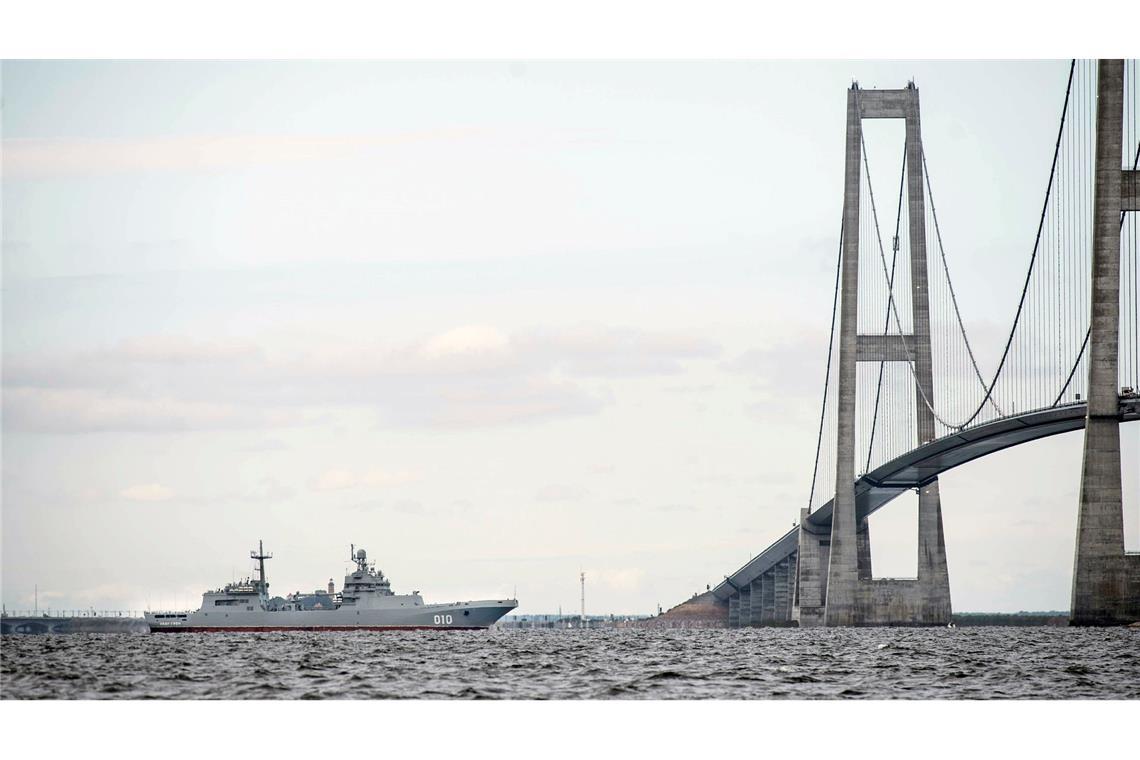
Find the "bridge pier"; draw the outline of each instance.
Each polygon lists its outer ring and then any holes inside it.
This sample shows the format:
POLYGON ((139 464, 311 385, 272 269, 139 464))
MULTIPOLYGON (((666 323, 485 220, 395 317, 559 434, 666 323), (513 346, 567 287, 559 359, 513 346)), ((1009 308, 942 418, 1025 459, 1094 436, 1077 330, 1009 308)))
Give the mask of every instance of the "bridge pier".
POLYGON ((774 608, 773 621, 787 625, 791 625, 792 605, 792 597, 794 593, 795 573, 794 558, 788 558, 778 564, 775 570, 774 599, 774 608))
POLYGON ((1120 437, 1119 357, 1121 213, 1136 209, 1135 199, 1122 195, 1123 177, 1133 174, 1122 169, 1124 69, 1123 60, 1101 60, 1098 65, 1098 82, 1095 177, 1093 208, 1094 216, 1088 398, 1082 466, 1070 620, 1072 625, 1111 625, 1140 621, 1140 555, 1126 553, 1124 545, 1120 437))
POLYGON ((864 517, 857 522, 856 531, 857 565, 857 575, 860 580, 869 580, 873 578, 871 554, 871 546, 869 526, 869 520, 864 517))
MULTIPOLYGON (((944 534, 937 480, 919 489, 918 551, 917 577, 912 579, 875 579, 871 576, 869 531, 856 529, 854 538, 857 547, 866 546, 866 563, 859 561, 854 572, 847 570, 837 581, 846 584, 850 600, 849 617, 842 618, 834 614, 831 584, 837 583, 836 563, 829 563, 828 581, 823 594, 825 602, 822 619, 814 624, 864 626, 940 626, 950 622, 952 611, 944 534)), ((806 625, 801 602, 801 625, 806 625)))
POLYGON ((857 625, 946 625, 951 620, 951 605, 948 572, 938 484, 936 480, 919 490, 918 561, 916 579, 879 579, 859 583, 863 593, 861 608, 862 616, 857 625))
POLYGON ((791 619, 801 627, 814 627, 824 625, 825 602, 827 593, 828 569, 830 557, 830 532, 825 529, 819 529, 810 522, 808 509, 804 508, 800 513, 797 549, 798 556, 795 589, 791 619))
POLYGON ((912 580, 873 580, 869 526, 865 517, 857 516, 855 488, 857 362, 907 361, 913 364, 917 436, 920 445, 935 439, 934 415, 927 402, 934 399, 931 348, 919 94, 913 83, 904 89, 863 91, 855 84, 848 92, 845 165, 844 225, 840 315, 835 495, 832 516, 823 621, 828 626, 871 625, 946 625, 951 613, 945 545, 937 480, 921 488, 919 500, 919 577, 912 580), (905 119, 911 315, 911 335, 861 335, 857 332, 859 275, 859 230, 863 118, 900 118, 905 119))

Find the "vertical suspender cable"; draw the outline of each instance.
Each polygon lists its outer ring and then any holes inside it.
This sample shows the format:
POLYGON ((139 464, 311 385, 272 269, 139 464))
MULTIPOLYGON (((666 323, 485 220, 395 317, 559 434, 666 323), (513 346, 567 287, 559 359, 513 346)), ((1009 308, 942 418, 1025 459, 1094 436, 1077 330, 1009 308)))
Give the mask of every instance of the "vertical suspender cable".
POLYGON ((976 418, 990 398, 994 387, 1008 358, 1011 345, 1024 308, 1026 295, 1031 281, 1035 263, 1039 250, 1041 235, 1049 205, 1057 163, 1057 159, 1069 105, 1076 60, 1071 63, 1059 130, 1044 203, 1029 267, 1010 334, 994 377, 980 406, 959 428, 963 428, 976 418))
MULTIPOLYGON (((899 234, 902 210, 903 193, 905 188, 906 166, 906 145, 904 140, 903 160, 900 180, 895 232, 892 245, 893 249, 891 269, 888 283, 887 304, 883 335, 887 336, 889 329, 891 304, 893 300, 893 286, 899 246, 899 234)), ((879 373, 874 402, 874 411, 872 418, 865 471, 869 472, 871 468, 871 461, 877 424, 884 373, 885 361, 880 361, 879 373)))

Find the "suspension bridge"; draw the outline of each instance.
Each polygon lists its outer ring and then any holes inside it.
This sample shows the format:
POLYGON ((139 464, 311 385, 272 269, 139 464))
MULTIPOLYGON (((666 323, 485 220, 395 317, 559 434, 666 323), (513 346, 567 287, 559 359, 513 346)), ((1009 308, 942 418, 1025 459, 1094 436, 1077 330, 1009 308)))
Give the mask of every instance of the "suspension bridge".
POLYGON ((794 527, 712 590, 727 605, 729 625, 947 625, 952 614, 938 476, 951 468, 1007 448, 1068 431, 1085 430, 1070 619, 1078 625, 1112 625, 1140 620, 1140 554, 1125 552, 1119 425, 1140 419, 1140 332, 1136 211, 1140 210, 1140 141, 1135 60, 1073 61, 1069 67, 1049 176, 1012 323, 994 368, 984 369, 968 336, 952 281, 921 136, 919 91, 913 82, 900 90, 864 90, 854 83, 847 93, 844 197, 826 369, 810 494, 794 527), (918 493, 918 565, 915 579, 874 578, 868 517, 909 489, 918 493), (896 198, 875 198, 863 131, 866 119, 903 119, 906 127, 896 198))

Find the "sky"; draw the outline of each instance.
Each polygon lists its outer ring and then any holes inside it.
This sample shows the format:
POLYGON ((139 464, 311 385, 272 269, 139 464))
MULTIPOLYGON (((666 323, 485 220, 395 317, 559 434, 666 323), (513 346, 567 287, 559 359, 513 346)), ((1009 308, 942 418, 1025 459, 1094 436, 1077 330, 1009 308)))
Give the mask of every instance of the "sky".
MULTIPOLYGON (((957 295, 984 372, 996 366, 1032 248, 1069 62, 230 62, 5 62, 2 67, 3 381, 2 599, 8 609, 44 608, 195 608, 202 590, 251 573, 248 551, 265 540, 272 592, 309 591, 343 579, 350 543, 366 548, 399 592, 420 591, 428 602, 518 596, 521 614, 577 610, 583 571, 589 613, 650 613, 712 586, 788 530, 808 498, 824 369, 842 196, 845 92, 848 86, 921 88, 923 139, 957 295)), ((996 454, 943 475, 941 488, 953 604, 957 611, 1068 609, 1082 434, 1070 433, 996 454)), ((912 576, 915 565, 914 507, 901 500, 872 517, 875 574, 912 576)), ((1140 425, 1122 427, 1127 545, 1140 550, 1140 425)))

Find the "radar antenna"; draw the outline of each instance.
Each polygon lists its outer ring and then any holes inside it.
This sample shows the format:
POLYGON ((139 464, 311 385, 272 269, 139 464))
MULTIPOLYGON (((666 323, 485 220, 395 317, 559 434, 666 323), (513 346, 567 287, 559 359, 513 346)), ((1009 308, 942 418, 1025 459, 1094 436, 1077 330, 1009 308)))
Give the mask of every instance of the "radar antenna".
POLYGON ((259 564, 259 576, 258 583, 259 593, 268 596, 268 584, 266 579, 265 560, 273 558, 271 554, 265 554, 263 547, 263 542, 259 539, 259 547, 256 553, 251 550, 250 554, 252 559, 258 560, 259 564))

